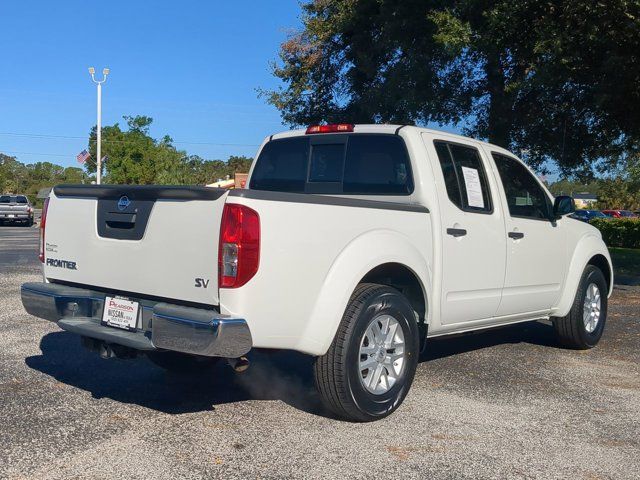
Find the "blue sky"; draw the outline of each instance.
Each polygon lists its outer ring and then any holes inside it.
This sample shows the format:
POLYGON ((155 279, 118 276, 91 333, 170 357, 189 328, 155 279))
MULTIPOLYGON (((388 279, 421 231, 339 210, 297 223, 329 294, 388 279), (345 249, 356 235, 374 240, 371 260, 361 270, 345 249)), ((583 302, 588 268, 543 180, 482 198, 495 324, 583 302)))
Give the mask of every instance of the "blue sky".
POLYGON ((175 146, 209 159, 225 159, 232 154, 253 156, 260 141, 268 134, 285 129, 276 110, 257 97, 256 88, 274 88, 279 82, 270 74, 269 63, 277 58, 278 47, 289 31, 299 26, 300 7, 297 1, 132 1, 89 2, 71 1, 50 2, 22 0, 0 2, 3 38, 0 49, 0 151, 16 157, 23 162, 49 161, 67 166, 77 165, 75 155, 87 146, 86 138, 96 116, 96 91, 86 69, 94 65, 99 73, 106 66, 112 70, 103 89, 103 126, 121 122, 123 115, 149 115, 155 120, 150 133, 158 137, 167 133, 177 142, 175 146))

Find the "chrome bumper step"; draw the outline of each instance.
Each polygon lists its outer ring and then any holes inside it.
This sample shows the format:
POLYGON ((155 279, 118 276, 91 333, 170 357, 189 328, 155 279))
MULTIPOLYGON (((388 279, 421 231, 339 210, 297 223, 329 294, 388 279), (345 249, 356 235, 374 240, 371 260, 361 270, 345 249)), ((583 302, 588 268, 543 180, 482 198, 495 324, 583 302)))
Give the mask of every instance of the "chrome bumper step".
POLYGON ((88 289, 72 287, 51 283, 24 283, 21 288, 22 302, 27 312, 37 317, 56 322, 62 329, 87 337, 140 350, 170 350, 197 355, 236 358, 246 354, 252 347, 252 338, 248 325, 244 319, 229 317, 211 309, 187 307, 169 303, 138 299, 141 307, 137 331, 133 332, 102 325, 100 321, 107 293, 88 289))

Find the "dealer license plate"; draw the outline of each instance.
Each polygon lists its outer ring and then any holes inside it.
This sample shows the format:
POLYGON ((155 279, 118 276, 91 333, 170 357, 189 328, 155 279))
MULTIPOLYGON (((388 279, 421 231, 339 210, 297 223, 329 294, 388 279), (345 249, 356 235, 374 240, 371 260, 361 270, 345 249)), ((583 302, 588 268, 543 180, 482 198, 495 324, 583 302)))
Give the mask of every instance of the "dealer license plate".
POLYGON ((102 321, 103 324, 113 327, 129 330, 135 330, 136 327, 139 309, 139 303, 122 297, 111 297, 107 296, 105 300, 102 321))

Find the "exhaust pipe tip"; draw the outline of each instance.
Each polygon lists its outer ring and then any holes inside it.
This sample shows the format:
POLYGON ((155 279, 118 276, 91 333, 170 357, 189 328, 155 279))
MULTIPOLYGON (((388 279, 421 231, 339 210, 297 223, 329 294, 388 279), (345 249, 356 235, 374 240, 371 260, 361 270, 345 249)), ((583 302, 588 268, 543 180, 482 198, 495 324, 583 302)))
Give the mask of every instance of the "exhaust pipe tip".
POLYGON ((226 359, 229 366, 237 373, 241 373, 245 371, 250 367, 250 363, 247 357, 243 356, 236 358, 228 358, 226 359))

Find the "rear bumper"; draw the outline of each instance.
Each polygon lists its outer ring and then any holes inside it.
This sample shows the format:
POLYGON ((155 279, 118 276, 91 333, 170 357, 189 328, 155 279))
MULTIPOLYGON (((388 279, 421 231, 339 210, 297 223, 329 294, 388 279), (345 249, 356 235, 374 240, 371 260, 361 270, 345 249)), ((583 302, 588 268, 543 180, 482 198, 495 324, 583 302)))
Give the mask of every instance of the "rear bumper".
POLYGON ((83 336, 144 351, 169 350, 198 355, 235 358, 245 354, 252 348, 252 336, 245 320, 226 316, 209 309, 188 307, 162 302, 157 302, 141 299, 133 299, 140 303, 140 309, 136 331, 126 331, 100 324, 106 294, 102 292, 50 283, 24 283, 21 288, 21 298, 26 311, 34 316, 55 322, 63 329, 83 336))

